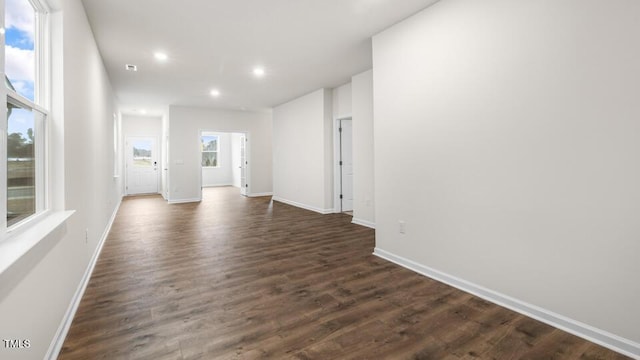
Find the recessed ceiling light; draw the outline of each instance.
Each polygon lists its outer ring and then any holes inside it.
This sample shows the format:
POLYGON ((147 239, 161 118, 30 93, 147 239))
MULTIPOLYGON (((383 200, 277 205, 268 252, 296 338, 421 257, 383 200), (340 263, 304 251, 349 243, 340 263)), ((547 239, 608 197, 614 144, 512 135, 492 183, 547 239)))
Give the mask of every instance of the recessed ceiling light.
POLYGON ((139 113, 144 115, 148 113, 147 112, 145 109, 142 109, 138 112, 141 112, 139 113))
POLYGON ((253 74, 258 77, 261 77, 265 75, 265 70, 263 68, 257 67, 253 69, 253 74))
POLYGON ((155 52, 154 55, 155 59, 159 61, 167 61, 168 59, 168 55, 166 53, 160 52, 155 52))
POLYGON ((126 70, 129 71, 135 71, 133 72, 137 71, 137 66, 132 64, 126 64, 125 67, 126 70))
POLYGON ((220 91, 216 89, 214 89, 210 91, 210 95, 214 97, 216 97, 220 96, 220 91))

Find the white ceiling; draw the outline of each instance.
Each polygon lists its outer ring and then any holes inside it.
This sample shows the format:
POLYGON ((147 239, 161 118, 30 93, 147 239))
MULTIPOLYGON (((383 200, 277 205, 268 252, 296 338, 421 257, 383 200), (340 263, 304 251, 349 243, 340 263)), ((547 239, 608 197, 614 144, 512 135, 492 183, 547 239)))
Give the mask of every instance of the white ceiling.
POLYGON ((438 0, 153 0, 82 0, 115 92, 125 114, 144 109, 150 114, 161 114, 171 105, 176 105, 262 111, 323 87, 332 88, 349 82, 351 76, 372 67, 371 36, 429 6, 438 0), (267 74, 258 80, 252 73, 254 66, 263 66, 267 74), (167 52, 169 60, 161 63, 153 59, 156 51, 167 52), (138 65, 138 72, 125 71, 125 64, 138 65), (208 94, 214 87, 222 93, 217 99, 208 94))

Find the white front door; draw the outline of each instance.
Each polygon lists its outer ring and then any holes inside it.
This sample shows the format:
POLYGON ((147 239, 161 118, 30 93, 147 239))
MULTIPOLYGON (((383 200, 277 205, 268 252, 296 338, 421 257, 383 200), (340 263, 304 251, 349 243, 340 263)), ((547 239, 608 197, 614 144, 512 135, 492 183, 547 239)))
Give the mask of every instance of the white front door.
POLYGON ((240 161, 241 165, 240 184, 240 191, 241 195, 247 195, 247 171, 246 148, 246 141, 247 143, 246 135, 243 134, 240 138, 240 161))
POLYGON ((353 210, 353 164, 352 141, 352 121, 350 120, 340 120, 340 147, 341 191, 341 211, 344 212, 353 210))
POLYGON ((145 194, 158 193, 158 162, 155 138, 149 137, 128 137, 126 143, 127 152, 126 175, 126 194, 130 195, 137 194, 145 194))

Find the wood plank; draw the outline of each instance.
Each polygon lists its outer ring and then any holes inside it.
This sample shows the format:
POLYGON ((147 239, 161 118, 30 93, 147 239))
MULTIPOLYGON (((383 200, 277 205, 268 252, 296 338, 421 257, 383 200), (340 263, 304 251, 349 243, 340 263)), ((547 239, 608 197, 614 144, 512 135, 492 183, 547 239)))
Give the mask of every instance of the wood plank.
POLYGON ((58 359, 253 359, 262 358, 297 359, 622 359, 626 357, 373 256, 374 230, 349 223, 352 217, 342 214, 321 215, 263 198, 244 198, 233 188, 207 188, 202 203, 169 205, 159 196, 131 197, 123 201, 58 359))

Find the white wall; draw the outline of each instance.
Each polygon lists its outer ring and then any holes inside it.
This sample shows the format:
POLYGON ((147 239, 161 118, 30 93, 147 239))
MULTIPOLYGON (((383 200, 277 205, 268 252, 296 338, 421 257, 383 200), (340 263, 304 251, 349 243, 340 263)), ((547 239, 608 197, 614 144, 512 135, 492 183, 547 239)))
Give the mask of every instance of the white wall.
POLYGON ((233 184, 232 155, 231 133, 220 133, 207 131, 207 134, 214 135, 218 135, 219 139, 218 167, 214 168, 210 167, 206 167, 202 168, 202 187, 221 186, 228 186, 233 184))
POLYGON ((201 199, 200 179, 199 178, 201 161, 199 136, 201 130, 213 130, 223 132, 247 132, 248 146, 248 158, 250 168, 248 195, 272 194, 272 118, 270 113, 248 112, 187 107, 171 106, 169 112, 169 131, 170 135, 169 154, 169 182, 170 186, 169 197, 169 202, 197 201, 201 199))
POLYGON ((376 244, 378 249, 594 327, 603 330, 598 336, 607 337, 606 331, 627 339, 640 357, 640 310, 640 260, 640 228, 637 223, 640 216, 640 108, 637 95, 640 91, 640 2, 619 0, 605 2, 593 0, 534 1, 516 0, 450 0, 441 2, 374 37, 374 57, 376 244), (406 220, 406 235, 399 234, 398 220, 406 220))
POLYGON ((122 115, 122 130, 123 138, 125 139, 129 136, 149 136, 158 138, 160 141, 162 134, 162 117, 152 117, 128 115, 122 115))
POLYGON ((336 88, 332 89, 332 99, 333 115, 334 119, 349 117, 352 115, 352 83, 348 83, 343 85, 336 88))
POLYGON ((44 359, 92 257, 97 248, 109 221, 121 198, 121 179, 114 177, 113 114, 117 113, 111 88, 80 0, 63 0, 53 15, 54 35, 53 51, 54 65, 54 103, 52 123, 52 150, 54 165, 52 169, 55 193, 53 199, 55 209, 73 209, 77 211, 64 225, 54 232, 0 276, 0 333, 3 338, 30 339, 31 348, 16 351, 0 346, 0 359, 44 359))
POLYGON ((323 213, 333 212, 333 144, 332 107, 331 90, 321 89, 314 92, 274 108, 273 117, 273 169, 274 199, 311 210, 323 213))
MULTIPOLYGON (((156 151, 158 151, 157 157, 161 162, 164 157, 163 152, 164 147, 161 142, 163 137, 163 122, 162 117, 136 116, 131 115, 122 115, 122 136, 123 151, 125 154, 125 164, 127 157, 127 146, 126 142, 129 137, 152 137, 156 139, 156 151)), ((158 177, 159 185, 161 182, 162 166, 159 166, 158 177)), ((126 169, 124 169, 123 174, 126 183, 126 169)), ((161 185, 157 191, 162 192, 162 187, 161 185)))
POLYGON ((353 222, 370 227, 375 227, 374 180, 374 160, 373 89, 373 72, 371 70, 355 75, 352 79, 352 85, 353 159, 354 175, 353 179, 354 199, 353 222))

